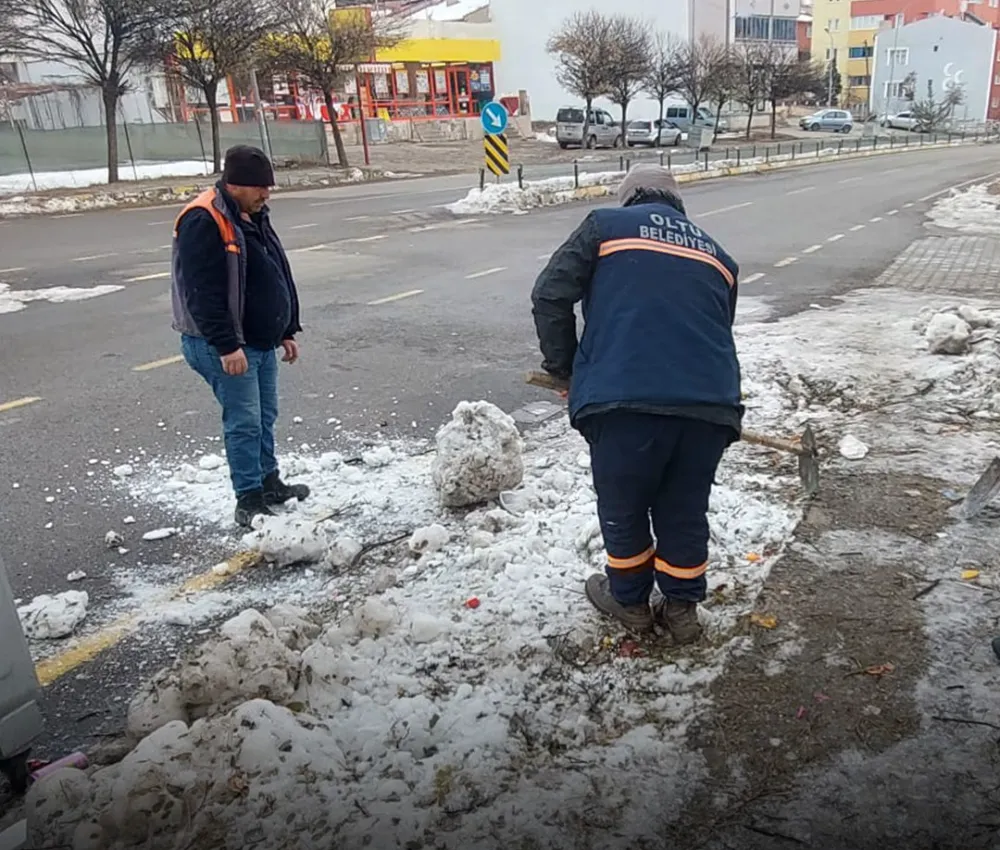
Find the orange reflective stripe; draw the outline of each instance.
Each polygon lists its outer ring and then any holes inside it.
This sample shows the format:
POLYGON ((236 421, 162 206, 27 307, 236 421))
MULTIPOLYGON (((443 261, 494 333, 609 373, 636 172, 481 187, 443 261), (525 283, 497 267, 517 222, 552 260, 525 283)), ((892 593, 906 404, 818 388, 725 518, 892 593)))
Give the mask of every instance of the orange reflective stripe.
POLYGON ((611 568, 618 569, 629 569, 644 565, 648 561, 652 558, 655 552, 654 548, 651 545, 647 550, 640 554, 629 558, 618 558, 608 555, 608 564, 611 568))
POLYGON ((707 561, 699 565, 691 567, 679 567, 671 564, 657 557, 654 564, 656 570, 677 579, 695 579, 704 575, 707 569, 707 561))
POLYGON ((601 244, 598 256, 603 257, 624 251, 641 250, 667 254, 708 264, 720 272, 730 288, 736 285, 736 281, 734 275, 719 259, 707 253, 686 247, 644 238, 628 238, 622 239, 610 240, 601 244))
POLYGON ((175 220, 174 235, 176 239, 179 224, 184 215, 193 209, 202 209, 208 212, 213 218, 218 228, 227 252, 239 253, 239 246, 235 229, 223 213, 215 207, 214 202, 216 195, 216 188, 210 188, 201 193, 184 207, 175 220))

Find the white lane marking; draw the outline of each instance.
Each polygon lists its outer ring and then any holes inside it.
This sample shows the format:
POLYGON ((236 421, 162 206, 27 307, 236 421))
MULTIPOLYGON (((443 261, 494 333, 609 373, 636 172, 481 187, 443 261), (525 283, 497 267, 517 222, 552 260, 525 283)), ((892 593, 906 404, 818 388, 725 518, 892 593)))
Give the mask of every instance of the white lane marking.
POLYGON ((844 179, 839 181, 840 184, 845 184, 849 183, 856 182, 863 180, 864 178, 860 176, 856 176, 858 177, 853 177, 844 179))
POLYGON ((775 264, 775 268, 780 268, 785 267, 792 264, 797 261, 797 257, 788 257, 776 263, 775 264))
POLYGON ((397 210, 389 212, 392 215, 401 215, 415 213, 419 211, 414 208, 410 209, 397 210))
POLYGON ((815 190, 816 186, 809 186, 786 192, 786 195, 796 195, 815 190))
POLYGON ((850 228, 851 233, 852 232, 856 232, 861 230, 865 228, 867 226, 864 224, 859 224, 850 228))
POLYGON ((321 243, 316 245, 300 248, 290 250, 289 253, 294 253, 316 251, 327 247, 326 243, 321 243))
POLYGON ((418 289, 400 293, 383 298, 368 302, 366 306, 376 306, 393 302, 416 296, 423 293, 425 291, 418 289))
POLYGON ((822 249, 823 245, 821 244, 815 244, 806 248, 801 252, 804 254, 811 254, 816 252, 822 249))
POLYGON ((911 208, 915 205, 914 204, 913 202, 908 202, 903 204, 904 209, 905 208, 911 208))
POLYGON ((72 258, 70 262, 83 262, 97 260, 111 257, 118 256, 117 252, 110 252, 108 253, 72 258))
POLYGON ((378 241, 385 239, 388 236, 385 234, 376 235, 367 237, 362 237, 345 240, 345 241, 362 243, 378 241))
POLYGON ((896 167, 879 172, 882 174, 888 174, 897 173, 903 170, 901 167, 896 167))
POLYGON ((290 225, 289 230, 296 230, 312 228, 318 226, 318 223, 309 223, 307 224, 303 224, 291 226, 290 225))
POLYGON ((460 220, 453 223, 452 227, 458 227, 465 226, 471 224, 477 223, 481 220, 477 218, 465 218, 460 220))
POLYGON ((470 280, 480 278, 504 271, 508 267, 494 267, 486 270, 470 274, 465 276, 465 279, 470 280))
POLYGON ((126 279, 125 282, 138 282, 150 280, 167 278, 171 276, 171 272, 158 272, 134 277, 126 279))
POLYGON ((0 269, 0 274, 17 272, 24 271, 26 267, 9 267, 11 268, 0 269))
POLYGON ((832 243, 840 240, 844 238, 844 234, 836 234, 828 238, 827 241, 832 243))
POLYGON ((696 215, 701 218, 736 210, 744 208, 753 205, 753 202, 743 202, 745 203, 736 204, 697 214, 696 215))
POLYGON ((547 253, 545 254, 540 255, 536 258, 540 261, 547 261, 552 258, 552 253, 547 253))
POLYGON ((894 216, 898 214, 900 210, 896 209, 892 209, 885 214, 888 216, 894 216))
POLYGON ((765 276, 763 273, 754 273, 744 278, 741 282, 743 284, 748 284, 753 283, 761 279, 765 276))
POLYGON ((147 226, 160 226, 164 225, 173 224, 173 220, 158 220, 160 221, 147 222, 147 226))
POLYGON ((128 252, 135 255, 142 255, 156 253, 165 250, 171 249, 173 245, 164 245, 153 248, 145 249, 138 249, 128 252))
POLYGON ((181 362, 185 359, 182 355, 176 355, 139 365, 132 368, 133 372, 144 372, 181 362))
POLYGON ((962 182, 930 194, 918 199, 920 203, 925 202, 946 194, 954 190, 960 189, 975 183, 986 182, 1000 174, 1000 172, 992 172, 992 173, 962 182))
POLYGON ((63 214, 52 217, 58 219, 66 219, 80 217, 84 214, 82 213, 70 213, 66 214, 63 214))
POLYGON ((371 218, 370 216, 366 215, 360 215, 348 217, 343 219, 344 222, 351 222, 367 220, 371 218))
POLYGON ((870 223, 876 223, 880 222, 884 219, 883 218, 879 216, 877 216, 870 219, 870 223))

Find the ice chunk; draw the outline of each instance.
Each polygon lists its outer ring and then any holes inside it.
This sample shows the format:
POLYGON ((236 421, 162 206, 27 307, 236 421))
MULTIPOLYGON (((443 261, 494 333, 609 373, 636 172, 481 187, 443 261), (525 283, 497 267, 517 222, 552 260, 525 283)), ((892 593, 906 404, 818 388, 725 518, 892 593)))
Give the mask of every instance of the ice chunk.
POLYGON ((104 541, 107 548, 112 549, 120 547, 124 542, 124 537, 120 534, 113 530, 109 530, 105 536, 104 541))
POLYGON ((992 326, 992 320, 982 311, 970 305, 963 305, 958 308, 957 313, 959 317, 964 321, 973 329, 988 327, 992 326))
POLYGON ((30 638, 38 640, 58 639, 70 635, 86 617, 89 598, 87 592, 70 590, 53 596, 47 595, 38 595, 28 604, 17 609, 25 634, 30 638))
POLYGON ((366 466, 374 468, 381 468, 389 465, 394 459, 394 453, 390 447, 383 445, 362 454, 362 461, 366 466))
POLYGON ((219 455, 213 454, 208 454, 201 457, 198 462, 199 468, 204 471, 210 471, 219 469, 224 465, 225 461, 219 455))
POLYGON ((438 523, 416 530, 410 538, 408 544, 410 551, 415 554, 432 553, 442 548, 450 541, 450 532, 438 523))
POLYGON ((134 468, 129 464, 123 464, 113 468, 112 473, 118 477, 128 477, 134 475, 134 468))
POLYGON ((264 517, 257 528, 243 537, 243 542, 252 550, 258 552, 269 562, 282 566, 298 563, 314 563, 322 560, 326 554, 329 545, 326 533, 320 524, 292 516, 264 517))
POLYGON ((75 582, 83 580, 87 577, 87 573, 82 570, 76 570, 71 572, 67 576, 67 581, 71 582, 75 582))
POLYGON ((154 541, 163 540, 173 536, 178 533, 178 529, 171 527, 165 527, 144 533, 142 539, 145 541, 154 541))
POLYGON ((841 455, 845 458, 851 460, 859 460, 864 458, 867 454, 869 450, 867 445, 857 438, 849 434, 841 438, 838 448, 841 455))
POLYGON ((950 313, 938 313, 929 321, 924 335, 931 353, 940 354, 958 355, 965 353, 969 349, 970 326, 957 315, 950 313))
POLYGON ((447 631, 448 623, 424 612, 416 612, 411 619, 410 630, 413 641, 418 644, 429 643, 435 640, 447 631))
POLYGON ((513 419, 493 404, 480 400, 479 402, 460 402, 453 412, 451 420, 440 429, 436 436, 437 453, 432 463, 433 480, 443 504, 450 507, 464 507, 497 498, 501 492, 519 486, 524 475, 523 442, 513 419))
POLYGON ((361 543, 349 537, 338 537, 329 548, 328 553, 328 559, 331 565, 336 568, 346 567, 353 564, 363 551, 363 547, 361 543))

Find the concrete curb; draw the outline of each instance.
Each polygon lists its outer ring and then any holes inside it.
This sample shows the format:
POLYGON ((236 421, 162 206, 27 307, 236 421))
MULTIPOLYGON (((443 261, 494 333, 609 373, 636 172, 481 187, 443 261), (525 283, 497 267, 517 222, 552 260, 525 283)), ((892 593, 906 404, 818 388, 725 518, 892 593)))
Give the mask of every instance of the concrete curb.
MULTIPOLYGON (((919 146, 900 146, 843 153, 837 151, 804 154, 799 157, 769 162, 718 168, 711 167, 706 171, 674 172, 678 183, 683 184, 750 174, 764 174, 776 171, 841 161, 948 148, 997 143, 1000 139, 990 140, 940 142, 919 146)), ((588 186, 570 190, 540 190, 545 206, 576 201, 585 201, 614 195, 617 190, 617 181, 588 186)))

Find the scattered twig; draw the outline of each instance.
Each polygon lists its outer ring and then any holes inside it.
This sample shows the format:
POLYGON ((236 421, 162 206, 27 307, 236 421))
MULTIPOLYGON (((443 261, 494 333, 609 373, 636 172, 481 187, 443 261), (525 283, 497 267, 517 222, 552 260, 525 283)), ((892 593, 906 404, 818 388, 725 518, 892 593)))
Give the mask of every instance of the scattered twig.
POLYGON ((780 839, 800 845, 805 845, 805 842, 796 837, 758 827, 754 825, 746 824, 741 824, 742 827, 748 830, 767 837, 780 839))
POLYGON ((407 539, 412 535, 412 531, 407 531, 393 537, 363 545, 361 550, 349 566, 353 567, 359 564, 364 557, 376 549, 395 544, 407 539))
POLYGON ((981 726, 990 728, 1000 730, 1000 725, 986 721, 935 715, 931 719, 941 722, 947 722, 965 725, 981 726))
POLYGON ((362 814, 365 817, 370 817, 369 813, 361 802, 356 798, 353 799, 354 804, 362 814))
POLYGON ((913 601, 917 600, 928 594, 941 584, 942 580, 939 578, 932 581, 928 585, 917 592, 912 598, 913 601))

